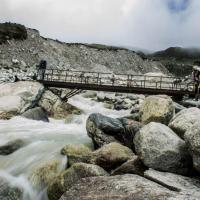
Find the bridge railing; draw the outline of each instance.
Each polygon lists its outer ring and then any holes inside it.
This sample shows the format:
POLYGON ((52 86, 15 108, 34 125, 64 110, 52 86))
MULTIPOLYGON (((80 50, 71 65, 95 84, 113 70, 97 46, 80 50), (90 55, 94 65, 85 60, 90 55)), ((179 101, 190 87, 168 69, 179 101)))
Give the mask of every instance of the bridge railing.
POLYGON ((101 73, 97 72, 79 71, 62 70, 54 69, 46 69, 45 72, 42 77, 44 81, 53 81, 70 83, 99 85, 112 86, 130 87, 149 88, 154 89, 177 90, 194 90, 192 80, 188 80, 186 83, 179 78, 174 77, 170 76, 157 76, 141 75, 121 74, 101 73))

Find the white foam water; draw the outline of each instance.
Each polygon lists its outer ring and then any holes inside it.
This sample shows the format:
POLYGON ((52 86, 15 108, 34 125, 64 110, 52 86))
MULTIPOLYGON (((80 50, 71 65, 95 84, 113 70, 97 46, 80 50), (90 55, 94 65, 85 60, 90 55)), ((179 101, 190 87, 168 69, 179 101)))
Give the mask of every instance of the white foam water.
POLYGON ((23 200, 47 200, 46 192, 42 187, 39 191, 34 189, 28 179, 28 175, 33 168, 43 162, 56 159, 61 163, 61 169, 65 168, 66 158, 60 155, 60 151, 63 146, 67 144, 85 144, 92 145, 91 139, 87 135, 85 126, 87 118, 91 113, 101 113, 107 116, 114 117, 119 117, 129 114, 131 111, 117 111, 104 108, 103 103, 95 102, 90 99, 84 98, 80 95, 77 95, 69 100, 69 103, 79 108, 84 112, 80 115, 76 116, 75 115, 69 123, 65 124, 63 120, 58 120, 50 119, 50 123, 46 123, 41 121, 34 121, 19 117, 15 117, 8 121, 0 120, 0 146, 16 139, 20 139, 25 141, 26 145, 8 156, 0 156, 0 176, 9 181, 11 185, 17 185, 24 189, 23 200))

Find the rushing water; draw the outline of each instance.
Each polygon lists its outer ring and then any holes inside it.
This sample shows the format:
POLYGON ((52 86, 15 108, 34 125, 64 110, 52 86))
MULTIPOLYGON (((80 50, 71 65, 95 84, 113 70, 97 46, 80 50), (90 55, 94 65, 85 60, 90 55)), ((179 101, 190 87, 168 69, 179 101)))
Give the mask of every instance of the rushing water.
POLYGON ((86 120, 90 113, 98 112, 108 116, 115 117, 127 115, 130 111, 115 111, 104 108, 102 103, 95 102, 90 99, 83 98, 81 95, 77 95, 69 100, 69 103, 83 110, 83 114, 73 117, 70 122, 64 124, 64 120, 56 120, 50 119, 50 123, 46 123, 41 121, 35 121, 26 119, 19 117, 15 117, 7 121, 0 120, 0 146, 10 141, 17 139, 22 139, 26 144, 24 147, 7 156, 0 156, 0 177, 2 177, 9 181, 13 185, 22 187, 24 190, 24 200, 46 200, 47 198, 44 190, 39 190, 33 189, 31 182, 28 181, 28 175, 34 167, 46 161, 57 159, 60 163, 60 169, 65 168, 66 158, 60 155, 60 151, 63 146, 67 144, 78 144, 82 143, 87 144, 92 144, 90 139, 87 135, 85 126, 86 120))

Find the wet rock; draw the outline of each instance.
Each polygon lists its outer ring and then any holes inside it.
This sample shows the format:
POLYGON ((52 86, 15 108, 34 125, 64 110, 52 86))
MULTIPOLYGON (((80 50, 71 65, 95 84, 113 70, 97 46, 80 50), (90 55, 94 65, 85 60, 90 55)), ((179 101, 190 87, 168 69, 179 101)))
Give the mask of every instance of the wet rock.
POLYGON ((68 162, 68 166, 72 166, 75 163, 79 163, 81 162, 86 163, 90 163, 92 158, 92 153, 91 149, 86 146, 87 145, 79 144, 69 144, 67 145, 61 149, 61 153, 62 155, 66 155, 67 157, 68 162))
POLYGON ((200 101, 195 101, 191 99, 189 100, 187 100, 183 101, 183 105, 186 107, 195 107, 200 108, 200 101))
POLYGON ((7 155, 11 154, 19 149, 25 145, 25 142, 23 140, 19 139, 15 140, 9 142, 2 146, 0 146, 0 155, 7 155))
POLYGON ((77 163, 72 166, 72 167, 65 171, 61 174, 48 186, 47 191, 48 196, 49 200, 58 200, 66 190, 70 190, 68 189, 73 186, 76 182, 82 178, 88 177, 99 176, 106 176, 108 175, 107 172, 100 167, 95 165, 82 163, 77 163))
POLYGON ((145 172, 146 168, 142 162, 139 158, 138 156, 133 156, 131 159, 124 163, 120 166, 114 170, 112 171, 111 175, 115 175, 128 174, 137 174, 141 176, 145 175, 144 174, 144 170, 145 172))
POLYGON ((137 154, 146 166, 158 170, 170 172, 182 174, 186 174, 191 163, 191 160, 187 150, 185 142, 181 139, 168 127, 162 124, 152 122, 142 128, 136 135, 134 139, 135 149, 137 154))
POLYGON ((200 118, 199 121, 198 121, 193 125, 186 131, 184 136, 185 140, 189 147, 189 149, 193 159, 193 165, 195 169, 199 172, 200 172, 200 118))
POLYGON ((119 166, 125 162, 130 159, 134 156, 134 154, 131 149, 122 145, 118 143, 111 143, 105 145, 99 149, 93 152, 94 159, 94 163, 98 165, 107 170, 113 169, 119 166))
POLYGON ((118 133, 115 137, 123 144, 128 147, 132 149, 134 149, 134 145, 133 140, 136 134, 143 126, 143 124, 139 122, 135 121, 131 119, 129 119, 133 117, 133 115, 125 117, 121 118, 118 118, 122 123, 124 127, 124 131, 120 133, 118 133))
POLYGON ((40 164, 39 165, 34 167, 31 171, 28 176, 28 178, 32 185, 35 189, 40 190, 44 188, 53 181, 56 176, 60 173, 63 168, 63 167, 59 160, 51 160, 44 163, 40 164))
POLYGON ((40 121, 49 122, 49 120, 47 114, 45 110, 39 107, 35 107, 37 108, 30 109, 22 114, 21 116, 26 118, 29 119, 36 120, 40 121))
POLYGON ((41 97, 43 92, 44 92, 44 88, 41 84, 37 82, 26 81, 18 81, 20 82, 12 83, 0 84, 0 92, 1 90, 0 97, 0 113, 4 113, 4 117, 7 113, 7 116, 14 116, 22 113, 29 109, 34 107, 37 103, 41 97))
POLYGON ((74 200, 74 196, 76 199, 93 200, 120 200, 124 199, 129 200, 141 200, 145 199, 152 200, 166 200, 176 196, 177 193, 169 190, 166 188, 160 185, 142 177, 141 176, 128 174, 129 175, 122 175, 106 177, 94 177, 81 179, 79 182, 67 191, 65 193, 59 200, 74 200))
POLYGON ((181 111, 187 108, 175 102, 173 102, 175 108, 175 112, 176 114, 181 111))
POLYGON ((177 195, 177 199, 198 200, 200 196, 200 180, 196 178, 192 178, 179 175, 171 173, 161 172, 150 169, 151 170, 146 171, 145 173, 145 177, 165 187, 170 189, 171 190, 176 191, 180 193, 181 194, 177 195))
POLYGON ((141 107, 140 108, 141 121, 146 124, 153 121, 155 122, 159 122, 168 125, 169 122, 173 116, 175 110, 172 99, 170 97, 163 95, 164 96, 159 95, 157 96, 150 96, 145 99, 141 107))
POLYGON ((184 134, 192 125, 198 121, 199 121, 200 117, 200 109, 196 108, 189 108, 181 111, 173 117, 173 118, 169 124, 169 127, 173 130, 182 138, 184 138, 184 134))
POLYGON ((95 98, 97 96, 97 92, 93 91, 87 91, 81 95, 85 98, 95 98))
POLYGON ((22 189, 21 189, 17 187, 11 186, 5 179, 0 177, 0 199, 3 200, 23 200, 23 193, 22 189))
POLYGON ((122 132, 124 127, 118 119, 111 118, 98 113, 92 113, 88 118, 86 124, 87 133, 89 137, 91 137, 96 147, 100 147, 106 144, 113 142, 117 142, 117 141, 114 136, 115 135, 120 132, 122 132))
POLYGON ((43 94, 43 95, 40 100, 38 104, 41 107, 45 110, 47 111, 48 115, 49 116, 56 119, 64 119, 69 115, 73 114, 77 114, 77 115, 81 114, 81 110, 70 104, 66 102, 64 102, 56 95, 52 92, 48 90, 43 94))

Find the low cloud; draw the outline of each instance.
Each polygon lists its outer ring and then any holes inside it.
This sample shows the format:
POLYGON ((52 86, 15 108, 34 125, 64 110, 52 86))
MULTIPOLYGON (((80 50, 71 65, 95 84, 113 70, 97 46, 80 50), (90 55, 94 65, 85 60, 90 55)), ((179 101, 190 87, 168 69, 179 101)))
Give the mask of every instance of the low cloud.
POLYGON ((200 28, 199 24, 200 16, 200 0, 194 0, 113 0, 41 0, 1 0, 0 13, 0 18, 1 22, 10 21, 24 24, 29 27, 38 29, 43 36, 59 39, 63 41, 69 42, 102 43, 112 45, 116 45, 138 47, 146 49, 155 50, 166 48, 170 46, 184 46, 182 47, 200 46, 200 28), (170 7, 173 4, 178 7, 170 7))

